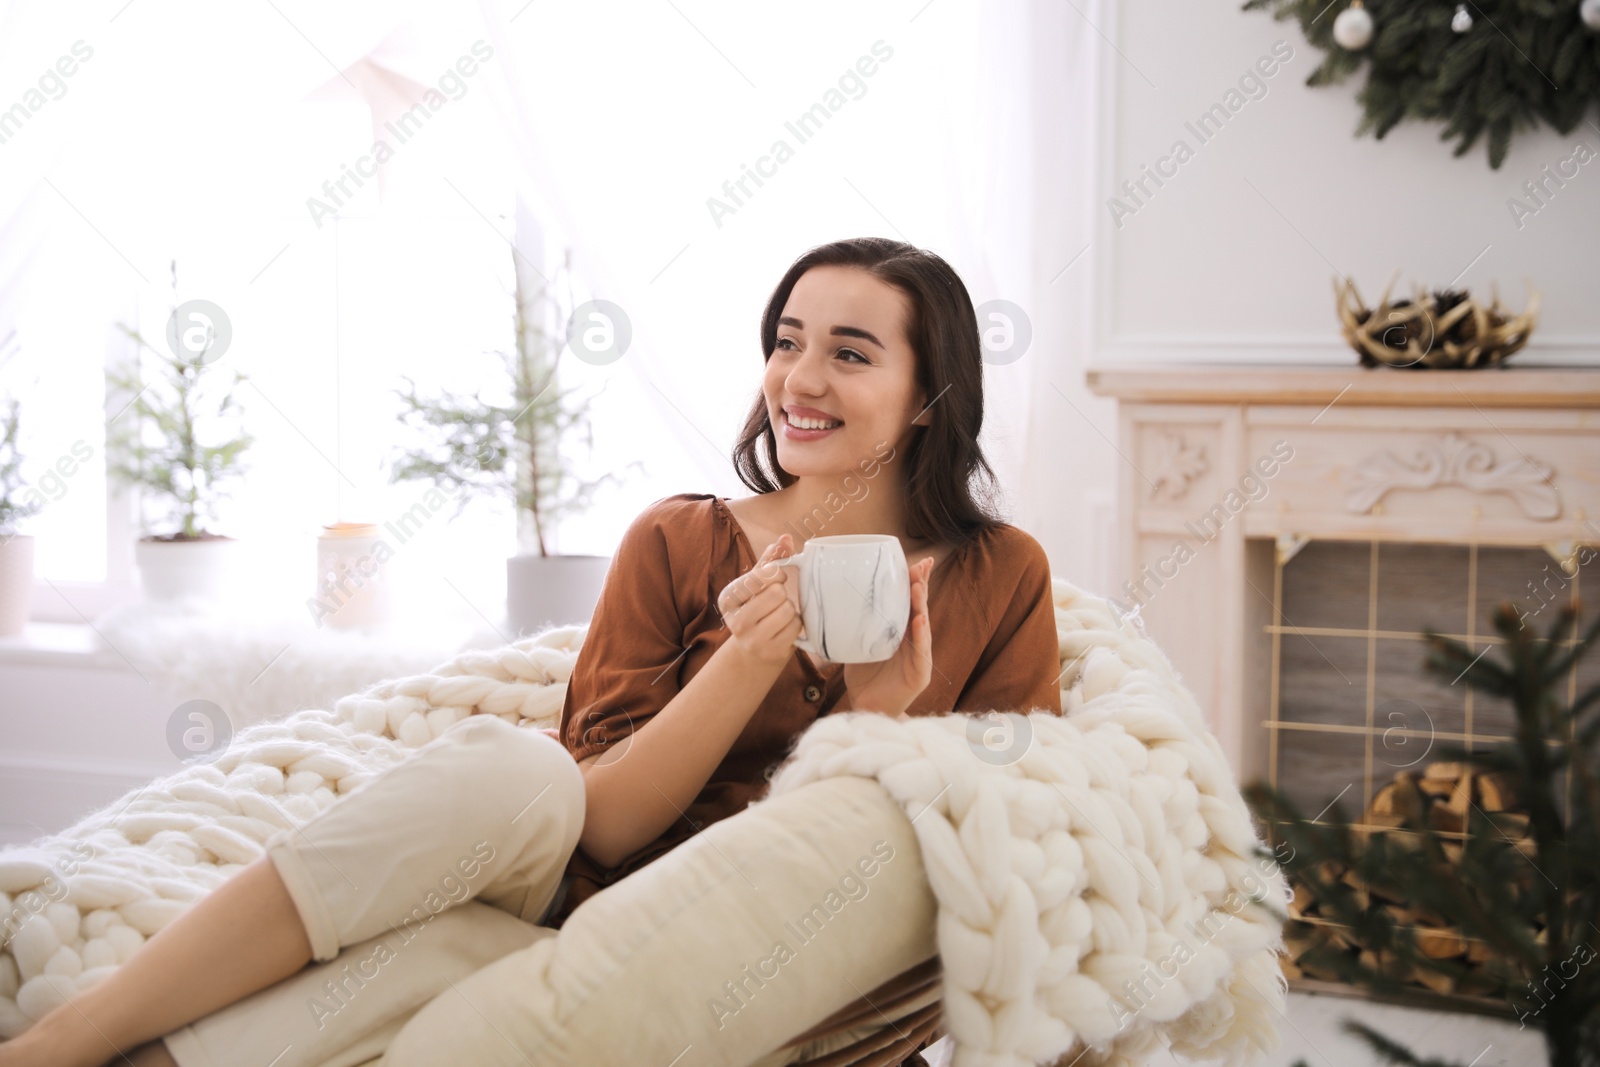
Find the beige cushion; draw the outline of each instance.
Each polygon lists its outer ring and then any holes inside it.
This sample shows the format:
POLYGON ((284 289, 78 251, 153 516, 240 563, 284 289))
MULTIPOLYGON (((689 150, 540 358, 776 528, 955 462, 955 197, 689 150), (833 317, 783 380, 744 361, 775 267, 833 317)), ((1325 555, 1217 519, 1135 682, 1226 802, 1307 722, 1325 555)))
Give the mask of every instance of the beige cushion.
MULTIPOLYGON (((578 1067, 626 1067, 671 1063, 689 1047, 696 1067, 778 1067, 830 1051, 817 1043, 783 1051, 783 1044, 881 984, 935 955, 936 900, 927 882, 912 822, 875 780, 839 776, 774 796, 705 829, 651 864, 584 902, 558 933, 494 962, 428 1003, 402 1029, 381 1061, 384 1067, 418 1067, 447 1062, 526 1067, 527 1062, 578 1067)), ((831 1038, 830 1047, 843 1047, 866 1029, 831 1038)))

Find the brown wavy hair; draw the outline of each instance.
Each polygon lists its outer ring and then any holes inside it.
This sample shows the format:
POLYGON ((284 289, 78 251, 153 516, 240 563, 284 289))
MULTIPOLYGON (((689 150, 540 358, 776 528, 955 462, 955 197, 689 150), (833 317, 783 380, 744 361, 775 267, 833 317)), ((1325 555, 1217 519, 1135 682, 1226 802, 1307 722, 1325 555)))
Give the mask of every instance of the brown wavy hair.
MULTIPOLYGON (((797 258, 771 293, 759 326, 765 362, 775 349, 779 319, 797 279, 813 266, 834 265, 862 268, 908 296, 912 310, 905 329, 916 358, 916 381, 932 401, 933 418, 912 439, 904 455, 907 535, 912 539, 960 543, 1003 521, 993 509, 998 493, 996 477, 977 442, 983 419, 983 360, 975 312, 965 285, 948 263, 936 254, 897 240, 868 237, 842 240, 814 247, 797 258)), ((741 481, 758 495, 792 485, 798 478, 778 466, 775 435, 764 397, 758 392, 733 451, 733 461, 741 481)))

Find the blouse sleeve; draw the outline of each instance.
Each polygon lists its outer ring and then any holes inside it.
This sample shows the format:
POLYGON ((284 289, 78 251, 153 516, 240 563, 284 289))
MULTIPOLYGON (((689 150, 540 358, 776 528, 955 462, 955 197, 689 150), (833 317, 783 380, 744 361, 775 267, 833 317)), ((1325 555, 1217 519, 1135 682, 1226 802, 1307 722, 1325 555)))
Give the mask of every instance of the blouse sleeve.
POLYGON ((1025 558, 1010 599, 957 702, 957 711, 978 712, 994 710, 1028 712, 1042 708, 1061 715, 1059 636, 1048 557, 1031 535, 1017 541, 1025 558))
POLYGON ((671 700, 679 690, 676 662, 681 655, 684 629, 675 595, 667 541, 668 519, 659 500, 639 515, 623 535, 603 580, 601 593, 573 667, 560 716, 560 739, 577 762, 603 751, 640 727, 671 700))

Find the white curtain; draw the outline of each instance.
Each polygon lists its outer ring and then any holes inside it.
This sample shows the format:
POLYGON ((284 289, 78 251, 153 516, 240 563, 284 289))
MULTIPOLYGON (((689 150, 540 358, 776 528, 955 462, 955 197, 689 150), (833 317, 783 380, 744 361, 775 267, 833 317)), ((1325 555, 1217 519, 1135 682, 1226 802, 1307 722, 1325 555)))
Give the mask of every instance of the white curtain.
MULTIPOLYGON (((497 116, 496 144, 554 248, 571 247, 581 293, 621 305, 633 329, 628 354, 606 367, 563 359, 567 380, 588 394, 596 443, 585 474, 626 476, 556 540, 559 551, 610 552, 625 523, 652 498, 686 490, 742 495, 729 459, 735 433, 760 386, 758 322, 766 297, 786 266, 810 245, 872 233, 901 238, 946 256, 966 282, 975 304, 1007 299, 1029 316, 1033 347, 1018 361, 989 367, 985 444, 1024 526, 1036 521, 1026 489, 1042 491, 1055 464, 1035 446, 1044 377, 1075 384, 1082 299, 1072 288, 1087 275, 1087 258, 1063 278, 1057 271, 1079 248, 1077 215, 1093 139, 1087 123, 1096 35, 1085 17, 1040 0, 938 0, 867 6, 835 0, 804 9, 631 0, 591 5, 492 0, 449 5, 365 3, 230 6, 110 1, 83 8, 0 0, 0 108, 8 107, 80 37, 97 51, 0 154, 0 343, 31 257, 55 226, 100 221, 107 243, 126 248, 111 204, 69 207, 45 182, 63 164, 88 165, 83 129, 123 131, 98 161, 174 191, 156 209, 215 211, 219 227, 230 224, 221 200, 247 215, 258 197, 305 198, 305 182, 275 191, 271 138, 264 138, 259 173, 236 174, 237 189, 184 190, 187 157, 204 152, 208 128, 253 121, 257 106, 279 99, 364 100, 375 134, 450 74, 480 39, 493 51, 464 82, 497 116), (793 154, 736 205, 728 190, 782 139, 793 154), (802 141, 791 124, 820 101, 837 106, 824 126, 802 141), (708 203, 714 198, 734 208, 718 220, 708 203)), ((512 239, 510 213, 489 211, 463 182, 461 208, 512 239)), ((144 271, 153 294, 165 281, 144 271)))
POLYGON ((988 368, 985 445, 1004 487, 1025 484, 1031 402, 1041 364, 1061 355, 1043 350, 1038 339, 1063 332, 1051 320, 1078 307, 1035 273, 1041 234, 1057 235, 1060 225, 1041 225, 1040 207, 1056 216, 1078 210, 1076 189, 1040 190, 1035 183, 1034 141, 1039 135, 1090 144, 1087 130, 1058 129, 1059 103, 1034 94, 1081 81, 1092 30, 1082 21, 1060 23, 1040 0, 862 5, 839 1, 808 5, 804 19, 756 5, 508 5, 479 0, 496 56, 490 86, 516 154, 526 196, 578 248, 580 267, 596 293, 620 303, 633 320, 636 346, 608 384, 637 399, 648 416, 627 415, 660 463, 603 522, 612 530, 652 497, 687 490, 742 495, 728 459, 736 430, 759 385, 761 361, 756 327, 765 299, 788 263, 809 246, 846 236, 885 235, 932 249, 952 262, 978 305, 997 298, 1017 304, 1031 319, 1034 347, 1018 361, 988 368), (718 224, 707 207, 708 197, 732 203, 723 183, 736 181, 780 140, 795 153, 718 224), (851 89, 824 128, 802 141, 789 123, 842 84, 851 89), (853 64, 877 51, 874 74, 850 79, 853 64))

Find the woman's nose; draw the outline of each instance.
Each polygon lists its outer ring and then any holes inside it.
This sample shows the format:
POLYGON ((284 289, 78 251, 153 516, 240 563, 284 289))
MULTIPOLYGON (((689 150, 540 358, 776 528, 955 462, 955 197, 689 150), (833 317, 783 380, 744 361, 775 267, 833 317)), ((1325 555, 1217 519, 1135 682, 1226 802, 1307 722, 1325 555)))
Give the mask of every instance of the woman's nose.
POLYGON ((823 375, 822 362, 825 357, 819 353, 802 353, 791 369, 785 380, 785 386, 792 395, 819 395, 823 390, 822 379, 823 375))

